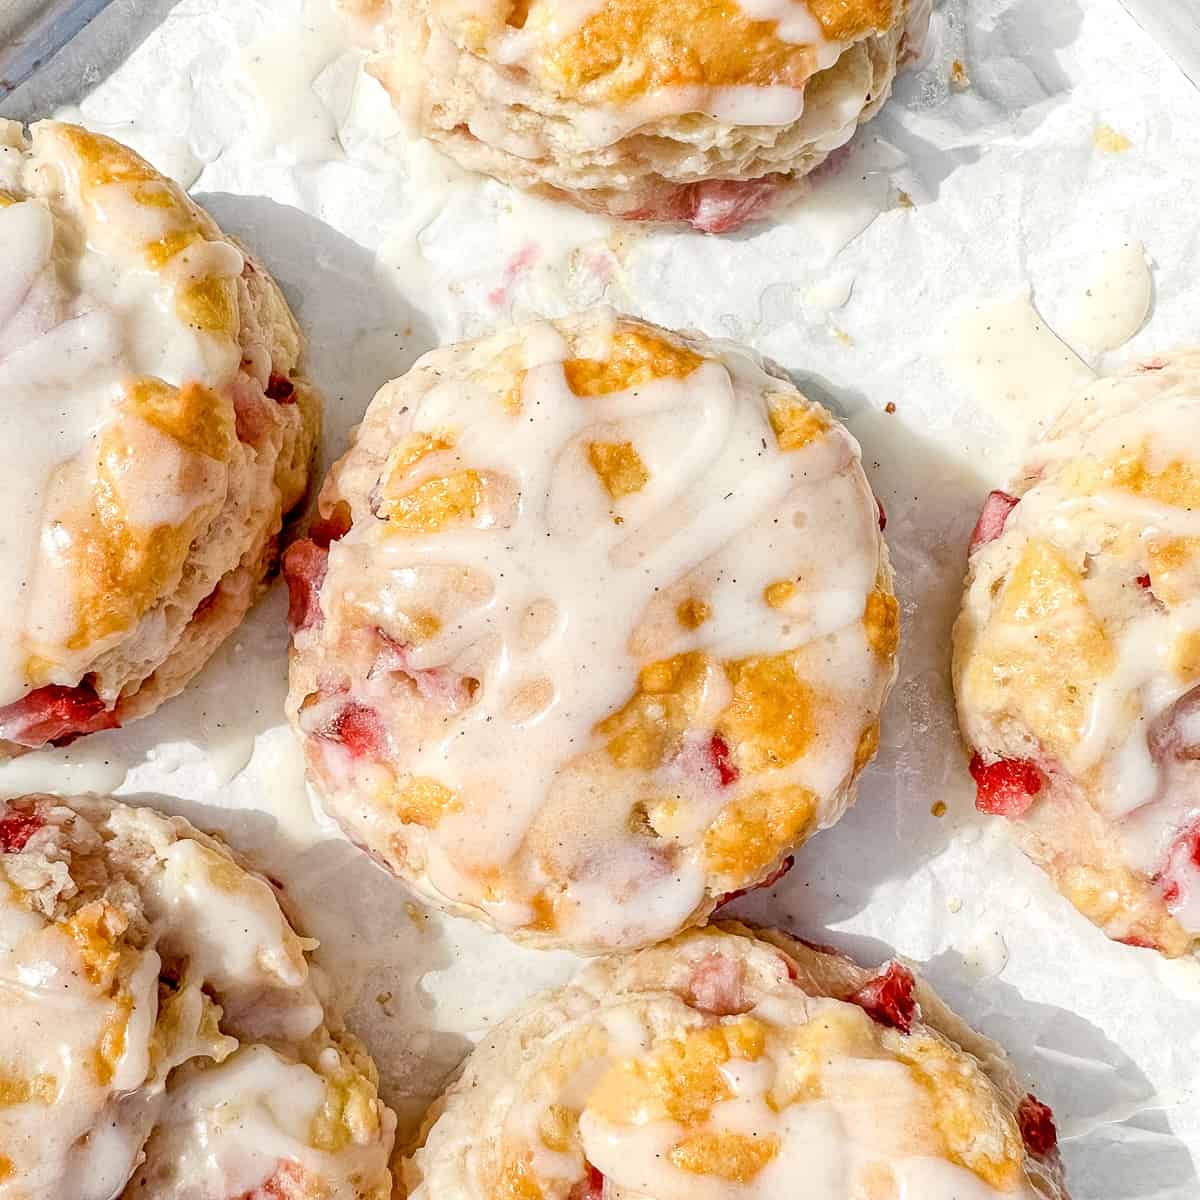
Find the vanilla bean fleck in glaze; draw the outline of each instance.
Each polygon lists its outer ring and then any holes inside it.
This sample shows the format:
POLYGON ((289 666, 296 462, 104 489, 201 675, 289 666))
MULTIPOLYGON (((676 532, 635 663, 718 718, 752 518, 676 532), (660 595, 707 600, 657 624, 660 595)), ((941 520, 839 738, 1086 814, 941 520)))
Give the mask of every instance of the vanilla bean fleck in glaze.
POLYGON ((600 310, 433 352, 375 398, 351 448, 326 483, 314 539, 287 553, 294 639, 289 711, 303 739, 311 777, 327 808, 353 838, 436 903, 477 916, 514 935, 591 950, 653 942, 703 918, 727 893, 760 883, 781 869, 787 851, 840 817, 878 740, 878 714, 894 676, 898 623, 880 520, 853 438, 822 409, 731 344, 686 338, 600 310))

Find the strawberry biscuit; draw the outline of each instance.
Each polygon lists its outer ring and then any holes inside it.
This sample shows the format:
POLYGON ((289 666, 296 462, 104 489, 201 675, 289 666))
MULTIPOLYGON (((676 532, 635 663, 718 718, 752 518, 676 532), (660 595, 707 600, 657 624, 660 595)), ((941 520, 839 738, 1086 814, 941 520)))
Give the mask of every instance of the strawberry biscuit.
POLYGON ((315 945, 294 933, 268 882, 244 869, 224 846, 183 821, 93 796, 66 798, 36 795, 0 803, 0 1200, 389 1200, 391 1185, 388 1162, 396 1119, 377 1097, 375 1067, 350 1035, 330 1026, 311 979, 305 953, 315 945))
POLYGON ((874 973, 782 934, 723 924, 628 956, 599 960, 560 991, 541 997, 498 1027, 469 1057, 462 1075, 431 1110, 419 1147, 399 1171, 410 1200, 488 1200, 535 1196, 548 1200, 792 1200, 858 1200, 909 1197, 926 1200, 1066 1200, 1052 1114, 1018 1083, 1001 1050, 972 1031, 905 967, 894 962, 874 973))
POLYGON ((319 431, 319 401, 303 374, 301 337, 283 298, 270 277, 175 186, 121 144, 74 126, 42 121, 27 140, 19 124, 0 120, 0 406, 6 431, 0 449, 0 486, 5 514, 0 539, 0 758, 119 725, 146 714, 183 688, 243 617, 275 563, 282 518, 303 497, 319 431))
POLYGON ((968 743, 980 810, 1005 816, 1016 839, 1076 907, 1114 938, 1179 956, 1200 940, 1200 448, 1194 431, 1200 418, 1200 355, 1193 350, 1150 363, 1129 374, 1096 383, 1058 419, 1009 490, 991 495, 975 530, 963 606, 954 634, 954 675, 961 729, 968 743))
POLYGON ((351 448, 324 486, 313 540, 293 545, 286 558, 294 632, 289 711, 303 741, 311 779, 325 806, 351 837, 433 902, 484 920, 515 936, 589 951, 650 943, 703 920, 724 896, 778 874, 790 849, 841 817, 878 742, 878 715, 894 676, 899 623, 879 515, 852 438, 828 413, 734 345, 666 331, 602 309, 435 351, 376 396, 351 448))
POLYGON ((922 36, 929 17, 926 0, 608 0, 361 0, 353 5, 380 20, 380 48, 370 68, 422 132, 464 165, 527 189, 632 220, 684 221, 705 232, 725 232, 763 213, 788 184, 815 169, 885 103, 898 68, 922 36))

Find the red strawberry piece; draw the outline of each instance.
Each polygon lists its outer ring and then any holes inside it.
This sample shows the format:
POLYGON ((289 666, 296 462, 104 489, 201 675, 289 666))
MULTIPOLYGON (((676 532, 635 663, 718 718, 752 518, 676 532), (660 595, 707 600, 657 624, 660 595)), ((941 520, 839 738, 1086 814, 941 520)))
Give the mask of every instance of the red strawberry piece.
POLYGON ((875 502, 877 506, 878 514, 878 524, 881 532, 885 530, 887 525, 887 516, 884 507, 877 497, 875 497, 875 502))
POLYGON ((290 379, 283 375, 272 373, 269 378, 265 392, 268 398, 282 404, 288 404, 295 403, 294 385, 290 379))
POLYGON ((1138 935, 1128 935, 1123 937, 1114 939, 1120 943, 1133 947, 1151 949, 1157 949, 1154 943, 1138 935))
POLYGON ((721 786, 728 786, 738 779, 739 773, 738 769, 732 761, 729 745, 722 736, 714 733, 709 741, 709 755, 718 776, 721 786))
POLYGON ((762 215, 781 187, 779 177, 768 177, 764 179, 746 181, 728 180, 712 180, 692 185, 688 189, 686 221, 695 229, 705 233, 718 234, 731 231, 762 215))
POLYGON ((977 548, 998 538, 1003 532, 1010 513, 1019 504, 1019 499, 1004 492, 994 490, 988 495, 972 533, 969 549, 969 553, 973 553, 977 548))
POLYGON ((295 1161, 281 1161, 275 1173, 259 1186, 234 1198, 234 1200, 293 1200, 302 1195, 307 1195, 306 1173, 295 1161))
POLYGON ((718 234, 731 231, 762 214, 782 185, 782 176, 771 176, 763 179, 746 181, 728 180, 710 180, 677 188, 658 203, 623 214, 630 220, 666 221, 681 221, 704 233, 718 234))
POLYGON ((35 832, 46 824, 44 818, 32 811, 8 810, 0 820, 0 851, 7 853, 17 853, 21 851, 35 832))
POLYGON ((120 722, 115 713, 108 708, 91 685, 85 683, 74 687, 50 685, 34 690, 20 700, 0 709, 0 738, 31 748, 48 744, 62 746, 85 734, 118 727, 120 722))
POLYGON ((1178 904, 1185 888, 1191 893, 1200 885, 1200 819, 1178 833, 1167 852, 1164 866, 1152 880, 1157 883, 1164 903, 1170 908, 1178 904))
POLYGON ((289 593, 288 624, 293 633, 321 625, 323 618, 319 595, 327 571, 327 551, 309 539, 294 542, 285 552, 282 559, 282 571, 289 593))
POLYGON ((1143 589, 1147 590, 1151 588, 1151 578, 1149 574, 1138 575, 1136 580, 1137 584, 1143 589))
POLYGON ((586 1163, 586 1176, 573 1186, 568 1196, 568 1200, 602 1200, 604 1189, 604 1175, 590 1163, 586 1163))
POLYGON ((1057 1133, 1051 1109, 1037 1100, 1032 1094, 1027 1094, 1018 1107, 1018 1123, 1023 1141, 1028 1151, 1035 1157, 1044 1157, 1057 1145, 1057 1133))
POLYGON ((772 886, 788 873, 794 865, 795 857, 789 854, 783 861, 778 868, 762 881, 749 888, 735 890, 722 896, 717 903, 718 908, 748 894, 753 891, 761 890, 772 886))
POLYGON ((711 952, 701 958, 693 965, 689 984, 690 1000, 694 1007, 718 1015, 736 1015, 747 1011, 754 1005, 747 1000, 744 989, 745 968, 743 963, 716 952, 711 952))
POLYGON ((338 501, 327 516, 319 516, 310 524, 309 539, 325 550, 333 542, 343 537, 352 528, 352 517, 349 505, 344 501, 338 501))
POLYGON ((890 962, 882 973, 870 980, 849 997, 848 1001, 860 1007, 876 1022, 906 1034, 910 1032, 916 1005, 914 994, 915 980, 910 970, 896 962, 890 962))
POLYGON ((1042 790, 1043 780, 1040 769, 1029 759, 1001 759, 987 764, 977 752, 971 759, 969 769, 977 788, 976 809, 981 812, 1015 819, 1023 816, 1032 805, 1034 798, 1042 790))
POLYGON ((340 744, 348 750, 352 758, 377 757, 385 747, 386 739, 380 715, 374 709, 350 701, 337 712, 325 727, 315 732, 317 737, 340 744))
POLYGON ((339 708, 326 726, 317 731, 316 737, 345 746, 352 758, 378 757, 386 742, 382 720, 373 708, 351 701, 339 708))

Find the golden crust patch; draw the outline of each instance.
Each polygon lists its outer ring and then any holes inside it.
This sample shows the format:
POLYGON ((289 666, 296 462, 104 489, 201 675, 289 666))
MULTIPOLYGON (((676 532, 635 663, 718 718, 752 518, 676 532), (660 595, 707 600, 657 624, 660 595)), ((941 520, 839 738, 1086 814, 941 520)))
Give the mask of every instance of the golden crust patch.
POLYGON ((501 1168, 493 1194, 494 1200, 543 1200, 543 1193, 535 1174, 526 1157, 510 1159, 501 1168))
MULTIPOLYGON (((133 421, 118 421, 108 426, 102 435, 94 482, 86 508, 62 515, 72 537, 66 553, 75 563, 77 625, 67 642, 67 649, 78 650, 131 627, 158 602, 180 571, 194 539, 223 497, 222 487, 197 485, 192 509, 179 524, 135 525, 127 518, 126 483, 164 461, 133 421)), ((231 402, 199 385, 189 385, 174 394, 139 381, 128 404, 149 426, 173 439, 183 454, 196 452, 225 461, 232 455, 234 420, 231 402)), ((77 461, 60 468, 65 471, 82 469, 77 461)))
POLYGON ((57 1100, 58 1090, 58 1080, 52 1075, 41 1073, 28 1078, 15 1077, 0 1074, 0 1108, 13 1107, 26 1104, 52 1105, 57 1100))
POLYGON ((558 1153, 564 1153, 568 1151, 576 1139, 580 1114, 577 1110, 563 1105, 553 1104, 543 1110, 538 1119, 538 1131, 540 1139, 546 1147, 558 1153))
POLYGON ((455 792, 436 780, 426 777, 413 777, 401 788, 397 789, 392 800, 392 809, 404 824, 413 824, 429 829, 436 828, 447 814, 461 811, 461 801, 455 792))
POLYGON ((796 582, 789 580, 778 580, 766 586, 763 593, 763 599, 767 606, 776 609, 784 607, 794 595, 796 590, 796 582))
POLYGON ((769 1107, 778 1112, 795 1103, 806 1103, 821 1099, 827 1091, 823 1073, 829 1064, 849 1058, 866 1059, 882 1059, 887 1056, 880 1043, 879 1028, 862 1009, 849 1005, 823 1009, 810 1020, 791 1031, 772 1087, 766 1098, 769 1107))
POLYGON ((689 725, 699 709, 710 675, 717 667, 704 655, 695 651, 647 665, 639 674, 638 689, 622 709, 606 718, 596 726, 596 732, 607 740, 606 751, 616 764, 623 767, 651 769, 661 763, 676 740, 689 725))
POLYGON ((194 328, 210 333, 222 333, 232 337, 236 336, 238 316, 236 284, 231 280, 213 276, 209 276, 187 282, 176 291, 176 311, 182 321, 194 328))
POLYGON ((189 246, 201 238, 199 230, 194 227, 187 227, 166 234, 145 245, 144 254, 149 265, 156 270, 161 270, 170 260, 189 246))
POLYGON ((809 10, 819 23, 826 38, 839 41, 850 41, 869 33, 886 31, 892 24, 895 16, 893 0, 806 0, 809 10))
POLYGON ((863 728, 856 746, 854 761, 854 772, 860 772, 871 761, 878 749, 880 737, 880 725, 878 721, 873 721, 863 728))
POLYGON ((669 1159, 677 1167, 690 1173, 715 1177, 731 1182, 747 1185, 778 1153, 781 1141, 777 1135, 753 1136, 730 1131, 717 1131, 693 1134, 675 1145, 669 1152, 669 1159))
POLYGON ((386 520, 393 531, 408 534, 432 534, 454 523, 470 521, 479 513, 485 503, 485 483, 479 472, 470 469, 430 478, 412 485, 409 477, 411 469, 431 454, 452 449, 456 443, 453 434, 442 432, 413 432, 393 447, 383 471, 377 515, 386 520))
POLYGON ((798 676, 793 654, 754 657, 727 663, 725 669, 733 690, 733 699, 717 721, 717 729, 730 743, 736 763, 741 769, 752 772, 786 766, 796 761, 807 752, 816 734, 814 690, 798 676))
POLYGON ((800 844, 809 832, 817 805, 817 796, 808 789, 796 785, 740 796, 725 806, 705 834, 704 845, 705 858, 712 871, 740 883, 756 878, 786 850, 800 844))
POLYGON ((776 22, 750 20, 734 0, 613 0, 544 55, 540 70, 564 97, 597 87, 609 101, 628 101, 659 89, 688 86, 782 86, 802 88, 816 70, 817 58, 812 46, 785 42, 776 36, 776 22))
POLYGON ((784 451, 799 450, 822 437, 831 426, 830 418, 819 408, 798 395, 784 394, 773 394, 768 401, 768 417, 780 449, 784 451))
POLYGON ((1200 538, 1172 537, 1155 537, 1147 541, 1151 583, 1155 597, 1170 606, 1180 605, 1194 595, 1200 585, 1200 538))
POLYGON ((981 631, 964 669, 965 692, 993 711, 1005 710, 1013 714, 1051 750, 1064 755, 1079 740, 1085 723, 1091 694, 1112 663, 1112 649, 1100 623, 1088 607, 1080 575, 1055 547, 1042 539, 1031 539, 1009 575, 988 625, 981 631))
POLYGON ((10 192, 4 189, 0 189, 0 208, 8 207, 17 203, 16 197, 10 192))
POLYGON ((467 470, 446 477, 427 480, 400 496, 385 496, 379 506, 379 515, 385 518, 393 531, 408 534, 433 534, 453 524, 473 520, 483 507, 485 497, 483 480, 477 471, 467 470))
POLYGON ((377 1133, 378 1127, 377 1093, 374 1084, 339 1056, 337 1069, 325 1077, 325 1089, 321 1107, 310 1123, 308 1143, 324 1153, 340 1153, 354 1142, 363 1142, 377 1133))
POLYGON ((1015 1121, 998 1097, 994 1086, 975 1062, 932 1036, 914 1037, 898 1035, 888 1039, 888 1049, 908 1067, 914 1078, 930 1097, 932 1116, 949 1158, 970 1170, 998 1191, 1012 1190, 1022 1177, 1024 1156, 1022 1140, 1015 1121))
POLYGON ((125 384, 125 408, 173 439, 184 449, 223 462, 231 461, 237 446, 236 421, 232 404, 199 382, 186 382, 179 390, 155 377, 140 377, 125 384))
POLYGON ((611 1124, 635 1124, 668 1118, 689 1127, 705 1120, 715 1104, 733 1097, 733 1090, 720 1068, 732 1059, 755 1062, 764 1053, 766 1028, 753 1018, 744 1017, 731 1022, 693 1030, 660 1043, 646 1056, 618 1060, 605 1072, 588 1098, 587 1108, 611 1124))
POLYGON ((1062 474, 1062 485, 1066 490, 1079 494, 1092 495, 1105 490, 1120 490, 1173 507, 1189 509, 1200 507, 1200 471, 1194 463, 1178 459, 1169 461, 1156 468, 1151 466, 1153 454, 1147 444, 1128 447, 1119 457, 1109 460, 1087 458, 1074 461, 1065 468, 1062 474))
POLYGON ((100 1040, 95 1052, 93 1067, 96 1078, 101 1085, 108 1085, 113 1078, 118 1064, 126 1049, 128 1023, 133 1009, 132 997, 124 992, 117 1000, 105 1021, 100 1040))
POLYGON ((695 630, 711 617, 711 606, 704 600, 690 596, 676 607, 676 619, 681 627, 688 630, 695 630))
POLYGON ((83 967, 85 978, 102 992, 108 992, 114 981, 121 957, 118 942, 128 926, 127 918, 116 908, 105 901, 97 900, 83 906, 62 924, 62 929, 75 944, 83 967))
POLYGON ((632 443, 589 442, 587 446, 588 460, 611 498, 615 500, 640 491, 649 480, 649 473, 632 443))
POLYGON ((120 143, 103 135, 89 131, 77 126, 64 124, 57 127, 55 133, 73 152, 78 162, 81 182, 86 190, 117 183, 134 183, 160 180, 158 173, 138 155, 120 143))
POLYGON ((1190 681, 1200 677, 1200 630, 1192 630, 1182 635, 1176 640, 1172 653, 1171 665, 1175 674, 1190 681))
POLYGON ((581 397, 595 397, 619 392, 663 378, 685 378, 700 366, 704 359, 686 347, 681 347, 634 327, 619 327, 612 337, 607 359, 572 358, 562 363, 566 383, 574 395, 581 397))
POLYGON ((887 661, 895 656, 899 643, 899 607, 894 595, 876 587, 867 598, 863 620, 867 640, 873 651, 887 661))

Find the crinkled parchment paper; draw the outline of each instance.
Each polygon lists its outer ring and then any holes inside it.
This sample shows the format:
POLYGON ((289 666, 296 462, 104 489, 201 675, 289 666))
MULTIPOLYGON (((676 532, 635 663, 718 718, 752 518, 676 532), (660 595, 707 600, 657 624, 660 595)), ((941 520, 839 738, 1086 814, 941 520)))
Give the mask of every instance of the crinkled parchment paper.
MULTIPOLYGON (((882 116, 819 174, 806 201, 778 219, 721 239, 615 224, 472 178, 405 136, 338 19, 314 0, 120 0, 63 57, 7 101, 8 114, 31 119, 57 109, 122 138, 188 185, 224 226, 255 246, 283 284, 309 334, 313 372, 328 396, 328 456, 336 455, 377 387, 431 346, 515 319, 606 301, 659 322, 745 339, 847 418, 886 512, 904 612, 903 664, 876 761, 848 818, 807 845, 780 886, 742 902, 747 913, 838 944, 870 964, 896 952, 912 957, 971 1022, 1003 1042, 1057 1115, 1076 1200, 1182 1200, 1200 1195, 1200 966, 1107 943, 1007 843, 999 823, 977 819, 953 724, 946 660, 968 535, 982 496, 1001 481, 1073 380, 1200 337, 1200 96, 1113 0, 953 0, 938 9, 927 57, 882 116)), ((324 941, 318 956, 382 1067, 388 1096, 411 1123, 474 1038, 527 994, 567 976, 570 957, 519 950, 466 922, 429 914, 312 813, 282 706, 285 682, 284 598, 278 585, 187 693, 141 724, 0 769, 0 789, 114 789, 216 827, 284 882, 303 926, 324 941)))

